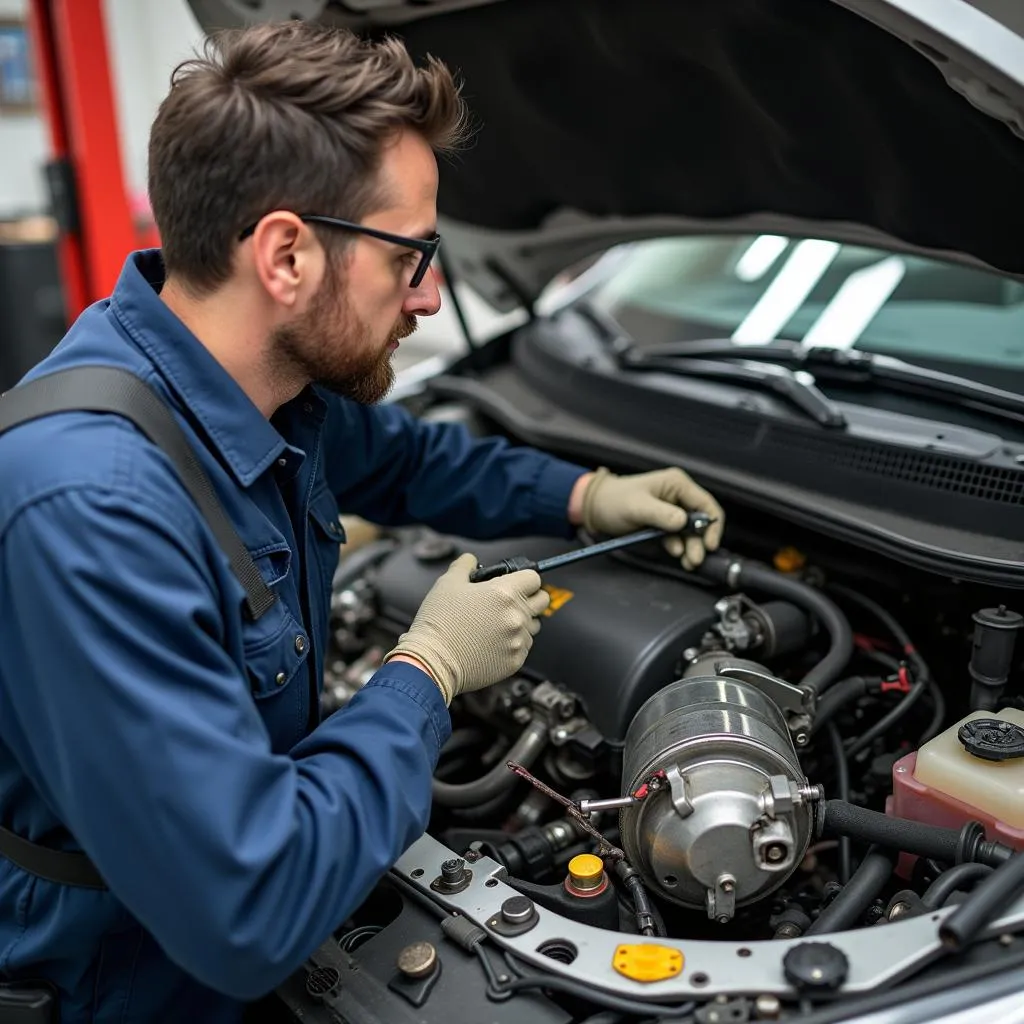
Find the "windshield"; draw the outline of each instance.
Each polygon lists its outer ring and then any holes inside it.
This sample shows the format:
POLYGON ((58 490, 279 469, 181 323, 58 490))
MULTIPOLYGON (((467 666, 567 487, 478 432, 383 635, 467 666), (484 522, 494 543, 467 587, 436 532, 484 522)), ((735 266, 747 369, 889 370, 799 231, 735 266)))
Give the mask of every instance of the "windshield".
POLYGON ((630 244, 608 253, 613 271, 588 298, 616 318, 640 346, 699 338, 726 337, 750 345, 783 338, 808 344, 880 352, 918 363, 951 364, 952 372, 969 373, 969 367, 1024 371, 1024 284, 998 275, 917 256, 895 255, 881 250, 823 240, 770 235, 669 238, 630 244))

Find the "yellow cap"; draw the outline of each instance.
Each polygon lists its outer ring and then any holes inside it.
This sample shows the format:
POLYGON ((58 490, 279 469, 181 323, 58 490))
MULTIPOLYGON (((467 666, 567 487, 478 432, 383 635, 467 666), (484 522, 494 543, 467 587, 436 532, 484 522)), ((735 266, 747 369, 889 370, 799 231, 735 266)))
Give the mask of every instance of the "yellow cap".
POLYGON ((624 976, 638 982, 654 982, 677 976, 681 972, 683 965, 683 955, 678 949, 651 943, 621 944, 615 950, 612 963, 614 969, 624 976))
POLYGON ((572 858, 569 863, 568 868, 570 879, 573 885, 581 889, 594 888, 599 885, 602 879, 604 868, 601 858, 591 854, 581 854, 572 858))
POLYGON ((793 547, 785 547, 776 552, 773 560, 775 569, 783 573, 792 573, 802 570, 806 564, 806 558, 803 553, 793 547))

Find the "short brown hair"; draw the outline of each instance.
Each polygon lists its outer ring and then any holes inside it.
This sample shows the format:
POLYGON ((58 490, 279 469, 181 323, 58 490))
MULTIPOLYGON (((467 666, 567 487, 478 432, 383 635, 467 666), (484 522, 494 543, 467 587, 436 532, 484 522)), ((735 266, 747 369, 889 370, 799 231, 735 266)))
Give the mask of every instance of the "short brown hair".
POLYGON ((346 30, 289 20, 222 32, 208 38, 202 56, 180 64, 172 74, 170 92, 161 104, 151 131, 149 147, 149 198, 160 235, 166 270, 199 295, 227 281, 239 232, 274 208, 360 220, 378 201, 377 174, 384 145, 401 129, 415 129, 440 154, 459 146, 467 131, 466 109, 451 71, 433 57, 418 68, 400 40, 368 41, 346 30))

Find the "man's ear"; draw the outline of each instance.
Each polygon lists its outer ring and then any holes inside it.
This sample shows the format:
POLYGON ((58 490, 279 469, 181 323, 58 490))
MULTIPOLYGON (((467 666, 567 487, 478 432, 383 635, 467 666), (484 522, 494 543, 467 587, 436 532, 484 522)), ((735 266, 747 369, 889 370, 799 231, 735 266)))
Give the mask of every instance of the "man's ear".
POLYGON ((315 232, 290 211, 274 211, 261 218, 252 236, 254 269, 261 284, 274 301, 284 307, 291 309, 305 297, 316 292, 325 269, 325 254, 315 232))

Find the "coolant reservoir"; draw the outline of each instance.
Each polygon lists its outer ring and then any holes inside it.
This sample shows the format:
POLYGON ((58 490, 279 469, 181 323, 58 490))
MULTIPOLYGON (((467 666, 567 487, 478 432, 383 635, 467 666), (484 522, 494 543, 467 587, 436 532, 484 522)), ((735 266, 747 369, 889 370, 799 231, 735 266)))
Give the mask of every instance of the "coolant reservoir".
POLYGON ((969 820, 979 820, 985 825, 987 837, 1024 850, 1024 712, 1007 707, 997 713, 982 711, 973 712, 895 764, 893 770, 893 797, 888 810, 896 816, 957 829, 969 820))

